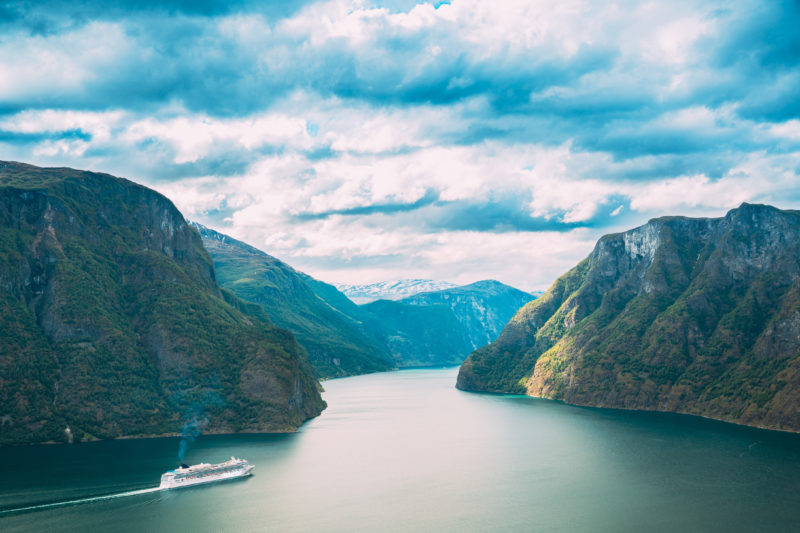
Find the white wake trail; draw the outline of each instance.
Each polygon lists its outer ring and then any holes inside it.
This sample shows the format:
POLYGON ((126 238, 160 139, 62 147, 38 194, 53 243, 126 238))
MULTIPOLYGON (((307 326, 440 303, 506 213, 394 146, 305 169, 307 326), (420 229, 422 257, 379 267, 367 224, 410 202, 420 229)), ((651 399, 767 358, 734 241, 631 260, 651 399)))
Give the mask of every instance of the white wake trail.
POLYGON ((151 488, 143 489, 138 490, 99 496, 37 505, 4 510, 0 510, 0 516, 11 514, 30 512, 68 506, 77 505, 138 495, 156 492, 161 490, 160 486, 151 488))

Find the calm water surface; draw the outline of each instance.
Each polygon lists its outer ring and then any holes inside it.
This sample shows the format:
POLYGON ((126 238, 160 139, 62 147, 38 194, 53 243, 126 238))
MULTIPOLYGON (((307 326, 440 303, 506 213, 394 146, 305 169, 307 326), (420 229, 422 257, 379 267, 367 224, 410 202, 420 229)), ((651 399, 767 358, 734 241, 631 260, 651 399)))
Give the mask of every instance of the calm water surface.
MULTIPOLYGON (((453 389, 457 368, 392 372, 325 382, 328 410, 293 435, 199 437, 188 453, 185 462, 220 462, 235 454, 256 465, 254 477, 245 480, 167 492, 160 491, 62 507, 0 515, 0 531, 274 531, 278 532, 379 531, 800 531, 800 437, 685 417, 579 408, 542 400, 466 393, 453 389)), ((157 485, 161 472, 176 466, 178 439, 151 439, 0 449, 0 510, 143 489, 157 485)))

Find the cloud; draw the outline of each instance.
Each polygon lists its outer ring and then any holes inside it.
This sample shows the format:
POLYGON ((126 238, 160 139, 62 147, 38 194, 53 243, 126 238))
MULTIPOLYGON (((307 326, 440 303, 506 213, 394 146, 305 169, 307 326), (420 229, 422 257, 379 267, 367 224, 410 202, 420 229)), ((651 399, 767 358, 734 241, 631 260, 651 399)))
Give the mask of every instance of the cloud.
POLYGON ((108 18, 99 5, 85 4, 83 11, 91 22, 67 26, 63 31, 40 35, 21 28, 13 32, 13 46, 0 47, 22 59, 11 74, 31 78, 29 84, 40 86, 61 76, 58 98, 45 98, 19 89, 10 98, 21 106, 145 107, 177 101, 190 110, 218 115, 245 114, 266 109, 299 86, 323 95, 366 101, 376 104, 413 105, 424 103, 446 105, 478 95, 486 95, 496 110, 508 111, 527 106, 531 94, 553 87, 570 86, 586 74, 611 68, 620 51, 596 25, 585 25, 588 14, 569 3, 554 8, 536 3, 510 2, 500 11, 478 2, 462 1, 437 7, 420 3, 405 14, 336 0, 311 5, 287 18, 276 19, 249 8, 235 14, 219 10, 217 18, 176 5, 167 18, 150 4, 134 5, 126 17, 108 18), (67 61, 61 72, 46 67, 67 61), (95 50, 101 57, 86 57, 85 50, 95 50), (39 64, 27 61, 33 56, 39 64), (104 76, 88 75, 100 71, 104 76))
POLYGON ((108 172, 141 181, 167 194, 190 217, 235 235, 325 279, 354 282, 413 275, 463 281, 492 276, 536 289, 588 253, 595 238, 665 214, 718 215, 746 200, 800 208, 800 44, 798 3, 734 0, 721 9, 714 1, 688 0, 664 4, 626 0, 612 2, 507 0, 500 6, 476 0, 458 0, 434 4, 409 1, 343 0, 292 2, 96 1, 82 2, 5 3, 0 11, 0 154, 5 158, 108 172))
POLYGON ((0 28, 8 27, 23 28, 32 34, 45 35, 56 33, 85 24, 89 21, 98 20, 115 20, 135 18, 166 17, 180 15, 215 17, 239 13, 257 13, 272 19, 280 19, 291 15, 308 3, 308 0, 297 0, 290 2, 271 0, 262 1, 244 0, 136 0, 131 1, 85 0, 78 2, 71 0, 40 0, 34 3, 19 1, 4 2, 0 8, 0 28))
POLYGON ((333 216, 355 216, 379 214, 385 215, 418 210, 422 207, 433 204, 437 200, 439 195, 436 191, 430 189, 425 191, 424 195, 420 198, 412 202, 390 202, 379 204, 373 204, 313 213, 302 213, 294 215, 297 220, 308 220, 329 218, 333 216))

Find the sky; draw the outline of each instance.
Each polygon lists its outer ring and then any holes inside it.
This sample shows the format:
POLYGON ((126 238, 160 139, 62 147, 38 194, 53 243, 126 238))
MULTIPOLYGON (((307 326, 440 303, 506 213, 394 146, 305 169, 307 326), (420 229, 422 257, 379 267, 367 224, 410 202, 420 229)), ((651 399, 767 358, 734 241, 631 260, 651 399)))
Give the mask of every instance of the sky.
POLYGON ((599 236, 635 227, 662 215, 721 216, 746 201, 800 209, 800 16, 800 3, 796 1, 472 1, 435 2, 348 0, 280 2, 162 0, 0 2, 0 159, 101 171, 131 179, 164 193, 188 218, 245 241, 324 281, 355 284, 402 278, 424 278, 463 283, 492 278, 528 290, 543 290, 590 252, 599 236))

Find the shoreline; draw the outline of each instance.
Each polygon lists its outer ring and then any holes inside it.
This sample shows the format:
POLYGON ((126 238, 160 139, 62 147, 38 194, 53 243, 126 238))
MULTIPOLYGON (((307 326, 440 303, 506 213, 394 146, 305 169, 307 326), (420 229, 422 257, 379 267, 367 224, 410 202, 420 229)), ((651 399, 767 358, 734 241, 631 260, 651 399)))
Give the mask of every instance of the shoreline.
POLYGON ((773 432, 778 434, 793 435, 800 435, 800 430, 786 429, 764 426, 733 421, 695 413, 642 408, 630 408, 574 403, 569 402, 560 399, 516 393, 509 393, 498 391, 484 391, 461 389, 457 390, 467 393, 481 395, 487 395, 508 397, 527 398, 559 403, 568 406, 592 410, 604 410, 618 412, 659 414, 686 417, 728 425, 741 428, 746 428, 761 431, 773 432))

